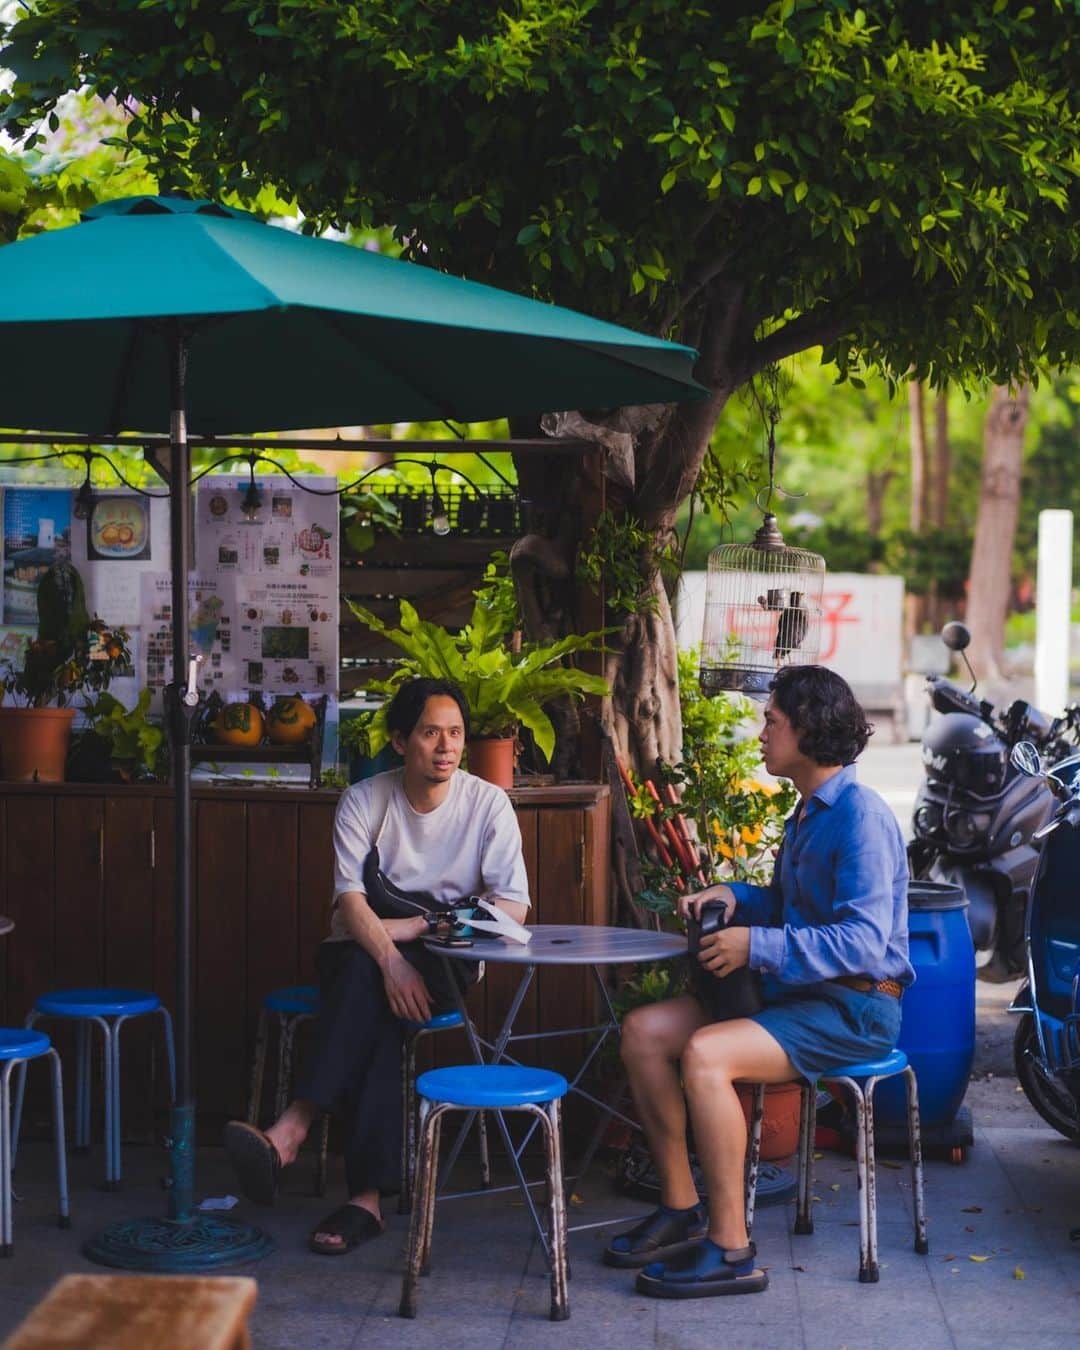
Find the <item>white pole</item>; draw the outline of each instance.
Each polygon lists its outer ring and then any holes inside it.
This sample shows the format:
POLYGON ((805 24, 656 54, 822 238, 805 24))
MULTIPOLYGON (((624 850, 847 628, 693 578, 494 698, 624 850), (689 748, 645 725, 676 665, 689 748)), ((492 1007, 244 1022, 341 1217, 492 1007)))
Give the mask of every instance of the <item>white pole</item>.
POLYGON ((1036 603, 1035 701, 1037 707, 1052 715, 1060 713, 1068 701, 1069 688, 1073 531, 1073 513, 1068 510, 1044 510, 1039 513, 1036 603))

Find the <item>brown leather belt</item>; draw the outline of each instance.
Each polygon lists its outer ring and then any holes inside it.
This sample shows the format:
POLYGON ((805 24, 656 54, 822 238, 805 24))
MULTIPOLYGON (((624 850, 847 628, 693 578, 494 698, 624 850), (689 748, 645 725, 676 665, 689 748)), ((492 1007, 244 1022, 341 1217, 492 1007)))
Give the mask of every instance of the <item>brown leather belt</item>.
POLYGON ((833 982, 837 983, 861 993, 867 993, 873 991, 883 992, 897 999, 902 998, 903 988, 897 981, 890 979, 875 982, 866 977, 854 976, 839 976, 833 978, 833 982))

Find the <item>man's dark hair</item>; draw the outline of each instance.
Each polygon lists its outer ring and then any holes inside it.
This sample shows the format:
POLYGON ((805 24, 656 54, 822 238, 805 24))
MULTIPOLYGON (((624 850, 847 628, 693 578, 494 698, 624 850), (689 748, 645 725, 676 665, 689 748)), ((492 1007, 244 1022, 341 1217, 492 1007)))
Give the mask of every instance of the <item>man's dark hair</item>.
POLYGON ((775 705, 786 715, 797 734, 799 751, 815 763, 824 766, 851 764, 864 749, 873 730, 847 682, 835 672, 818 665, 797 665, 782 668, 771 682, 770 689, 775 705))
POLYGON ((455 701, 461 713, 466 738, 469 734, 470 725, 469 709, 463 692, 457 684, 450 680, 430 677, 420 677, 405 682, 399 687, 387 708, 386 721, 389 732, 400 732, 406 739, 411 735, 429 698, 437 696, 450 697, 455 701))

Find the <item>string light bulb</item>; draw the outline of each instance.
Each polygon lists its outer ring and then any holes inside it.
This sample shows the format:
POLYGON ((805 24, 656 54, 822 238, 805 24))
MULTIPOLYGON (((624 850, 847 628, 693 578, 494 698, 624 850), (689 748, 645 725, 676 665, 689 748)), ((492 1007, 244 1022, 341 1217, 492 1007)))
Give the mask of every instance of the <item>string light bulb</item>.
POLYGON ((85 478, 75 497, 73 508, 73 516, 80 520, 87 520, 91 516, 96 500, 91 484, 91 456, 88 452, 85 456, 86 464, 86 473, 85 478))
POLYGON ((241 502, 241 510, 247 524, 255 524, 259 522, 259 516, 263 503, 262 495, 256 483, 255 474, 255 460, 253 456, 250 461, 250 479, 241 502))

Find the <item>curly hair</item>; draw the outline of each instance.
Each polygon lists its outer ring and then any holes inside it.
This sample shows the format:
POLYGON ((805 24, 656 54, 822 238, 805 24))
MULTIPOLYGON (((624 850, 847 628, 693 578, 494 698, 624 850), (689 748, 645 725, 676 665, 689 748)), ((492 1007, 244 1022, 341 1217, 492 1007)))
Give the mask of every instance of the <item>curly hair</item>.
POLYGON ((820 665, 795 665, 782 668, 770 683, 770 691, 775 704, 785 715, 798 735, 799 751, 817 764, 824 766, 852 764, 864 749, 874 729, 846 681, 834 672, 820 665))
POLYGON ((411 735, 429 698, 439 696, 450 697, 456 702, 461 714, 466 738, 470 731, 470 717, 468 705, 460 687, 450 680, 430 677, 418 677, 407 681, 399 686, 387 708, 386 725, 391 732, 398 731, 406 740, 411 735))

